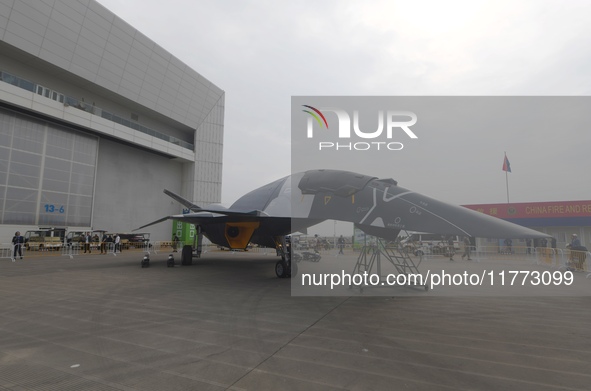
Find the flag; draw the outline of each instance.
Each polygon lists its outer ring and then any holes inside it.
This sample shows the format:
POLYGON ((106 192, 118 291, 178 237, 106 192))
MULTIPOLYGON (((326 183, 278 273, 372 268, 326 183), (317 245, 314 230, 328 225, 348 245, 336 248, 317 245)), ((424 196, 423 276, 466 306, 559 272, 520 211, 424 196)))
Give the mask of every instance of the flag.
POLYGON ((502 170, 507 172, 511 172, 511 170, 510 163, 506 155, 505 153, 505 155, 502 170))

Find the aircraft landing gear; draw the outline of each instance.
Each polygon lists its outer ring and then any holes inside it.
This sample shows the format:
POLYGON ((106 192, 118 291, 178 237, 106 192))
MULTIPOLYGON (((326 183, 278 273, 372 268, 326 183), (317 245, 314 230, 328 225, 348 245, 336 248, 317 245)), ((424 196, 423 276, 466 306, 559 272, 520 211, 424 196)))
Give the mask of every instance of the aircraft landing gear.
POLYGON ((297 274, 297 263, 295 262, 292 263, 292 256, 290 239, 289 237, 281 236, 277 242, 278 243, 277 247, 278 253, 282 259, 276 263, 275 268, 275 273, 278 278, 286 278, 295 277, 297 274))
POLYGON ((288 270, 289 268, 287 262, 283 260, 281 260, 276 263, 275 268, 275 272, 277 277, 280 278, 287 278, 288 276, 288 270))
POLYGON ((190 245, 186 245, 182 247, 181 258, 181 265, 185 266, 192 265, 192 257, 193 259, 192 252, 192 246, 190 245))
POLYGON ((297 263, 293 262, 295 263, 288 262, 284 260, 281 260, 276 263, 275 268, 275 272, 277 277, 280 278, 286 278, 295 277, 297 274, 297 263))

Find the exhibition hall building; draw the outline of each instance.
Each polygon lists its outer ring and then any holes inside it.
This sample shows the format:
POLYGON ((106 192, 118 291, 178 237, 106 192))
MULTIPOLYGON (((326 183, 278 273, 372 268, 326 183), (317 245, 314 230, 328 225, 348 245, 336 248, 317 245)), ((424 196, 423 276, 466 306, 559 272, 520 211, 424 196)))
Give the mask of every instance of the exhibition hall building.
MULTIPOLYGON (((224 91, 95 1, 56 0, 51 2, 0 0, 0 243, 9 242, 14 233, 43 228, 65 228, 69 230, 103 230, 111 232, 127 232, 165 216, 182 212, 181 206, 163 193, 163 189, 168 189, 198 204, 220 202, 224 121, 224 91)), ((152 238, 158 240, 170 240, 174 222, 168 221, 149 228, 152 238)))

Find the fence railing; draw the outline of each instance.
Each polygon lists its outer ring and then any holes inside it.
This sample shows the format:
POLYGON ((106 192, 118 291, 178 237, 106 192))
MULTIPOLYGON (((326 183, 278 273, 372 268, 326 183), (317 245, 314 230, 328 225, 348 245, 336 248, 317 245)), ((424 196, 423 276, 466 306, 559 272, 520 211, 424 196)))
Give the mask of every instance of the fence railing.
POLYGON ((26 248, 22 245, 20 245, 20 252, 17 247, 16 256, 15 258, 15 245, 11 243, 2 243, 0 246, 0 259, 10 259, 14 262, 17 259, 21 259, 25 256, 26 248))
POLYGON ((160 252, 179 252, 182 250, 184 243, 181 241, 155 241, 152 246, 151 249, 156 255, 160 252))
MULTIPOLYGON (((586 272, 591 270, 587 265, 586 261, 587 257, 591 257, 591 252, 587 251, 579 251, 567 249, 540 247, 514 246, 471 246, 470 251, 470 256, 474 261, 479 262, 483 260, 506 259, 515 259, 528 260, 532 263, 545 265, 554 268, 563 268, 570 267, 586 272)), ((443 257, 449 258, 449 251, 424 253, 417 249, 411 254, 420 257, 430 259, 435 259, 443 257)), ((464 254, 464 247, 462 246, 459 250, 455 248, 454 257, 460 256, 464 254)))
POLYGON ((530 260, 530 262, 539 265, 544 265, 551 268, 560 269, 567 269, 573 271, 589 272, 590 269, 586 261, 588 257, 591 259, 591 252, 566 249, 542 247, 522 247, 516 246, 510 247, 484 246, 480 246, 472 251, 472 258, 477 261, 488 259, 507 259, 516 258, 530 260))
POLYGON ((61 252, 62 256, 69 256, 71 260, 74 256, 79 255, 80 248, 77 244, 73 245, 71 244, 67 244, 69 245, 62 246, 61 252))

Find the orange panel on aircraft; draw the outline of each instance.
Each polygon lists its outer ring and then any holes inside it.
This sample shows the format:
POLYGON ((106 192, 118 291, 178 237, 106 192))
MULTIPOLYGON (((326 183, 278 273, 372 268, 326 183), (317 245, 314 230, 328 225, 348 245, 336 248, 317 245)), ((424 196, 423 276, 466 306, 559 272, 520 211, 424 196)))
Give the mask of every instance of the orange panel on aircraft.
POLYGON ((225 237, 231 249, 245 249, 247 246, 254 232, 254 230, 258 228, 260 224, 259 222, 238 222, 234 223, 226 223, 225 232, 225 237))

